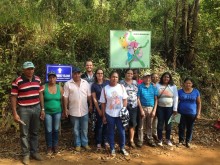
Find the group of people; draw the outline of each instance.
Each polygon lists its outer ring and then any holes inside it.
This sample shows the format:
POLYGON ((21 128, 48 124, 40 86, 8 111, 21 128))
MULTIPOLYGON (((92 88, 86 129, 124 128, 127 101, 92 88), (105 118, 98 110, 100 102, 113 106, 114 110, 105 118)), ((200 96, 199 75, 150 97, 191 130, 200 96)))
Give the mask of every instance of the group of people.
POLYGON ((200 117, 201 107, 200 93, 197 89, 193 88, 193 81, 189 78, 185 78, 182 89, 178 90, 172 79, 172 75, 168 72, 163 73, 160 78, 157 74, 144 73, 141 79, 137 70, 127 69, 125 72, 125 77, 121 82, 118 71, 111 71, 109 78, 106 77, 102 68, 97 69, 93 73, 93 61, 87 60, 85 64, 86 72, 82 74, 79 68, 73 67, 72 72, 72 79, 66 82, 63 88, 56 83, 57 77, 55 71, 50 71, 47 76, 49 82, 43 86, 39 77, 34 75, 34 71, 35 67, 33 63, 28 61, 23 64, 23 74, 17 78, 12 82, 11 99, 13 116, 15 121, 19 123, 20 129, 21 146, 23 158, 22 163, 29 164, 30 156, 37 160, 43 160, 38 151, 38 133, 40 125, 40 120, 44 120, 45 124, 45 136, 47 148, 47 154, 58 153, 58 141, 61 116, 70 118, 73 134, 73 144, 76 151, 81 151, 81 147, 88 151, 92 149, 89 147, 88 133, 89 113, 95 113, 95 138, 97 149, 101 149, 102 147, 110 148, 110 155, 116 156, 115 145, 115 133, 116 127, 119 137, 119 143, 120 153, 126 156, 130 154, 125 150, 126 138, 126 129, 128 126, 129 134, 129 146, 135 149, 136 145, 140 148, 144 143, 144 136, 146 135, 146 142, 151 146, 163 146, 163 133, 164 126, 166 131, 165 140, 166 145, 173 146, 170 139, 171 131, 171 125, 168 121, 172 115, 181 114, 179 129, 179 144, 183 144, 189 147, 192 136, 194 121, 200 117), (137 130, 137 142, 133 139, 137 130))

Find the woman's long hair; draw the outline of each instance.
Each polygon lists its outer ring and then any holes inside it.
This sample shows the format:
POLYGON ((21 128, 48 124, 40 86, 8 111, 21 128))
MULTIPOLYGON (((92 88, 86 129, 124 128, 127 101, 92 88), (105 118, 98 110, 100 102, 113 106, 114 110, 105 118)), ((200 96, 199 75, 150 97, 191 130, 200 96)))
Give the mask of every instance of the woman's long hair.
POLYGON ((103 73, 103 81, 104 79, 104 73, 103 69, 99 68, 96 69, 94 75, 95 73, 94 79, 95 83, 98 83, 97 77, 97 73, 100 69, 103 73))
POLYGON ((172 75, 168 72, 164 72, 161 77, 159 83, 159 84, 163 85, 163 77, 166 75, 168 75, 170 78, 169 82, 167 83, 172 86, 174 85, 174 83, 172 77, 172 75))

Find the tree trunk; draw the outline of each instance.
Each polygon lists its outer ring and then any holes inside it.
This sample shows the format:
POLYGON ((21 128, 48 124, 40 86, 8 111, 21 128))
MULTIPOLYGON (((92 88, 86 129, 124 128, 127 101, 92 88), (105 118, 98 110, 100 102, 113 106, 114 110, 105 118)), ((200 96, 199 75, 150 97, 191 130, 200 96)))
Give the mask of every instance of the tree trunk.
POLYGON ((165 61, 167 59, 169 62, 169 58, 168 60, 167 57, 169 53, 169 37, 168 32, 169 34, 168 29, 168 13, 165 13, 164 16, 163 27, 164 41, 164 55, 163 53, 165 61))
POLYGON ((195 0, 194 2, 195 6, 194 8, 192 22, 192 26, 191 33, 189 37, 189 51, 186 57, 187 60, 186 63, 187 68, 191 68, 191 64, 192 65, 196 55, 195 52, 195 47, 196 39, 198 32, 198 20, 199 6, 200 0, 195 0))
POLYGON ((176 0, 175 11, 175 16, 173 21, 174 21, 173 31, 173 35, 172 48, 172 54, 171 52, 173 59, 173 63, 172 63, 174 71, 175 71, 177 63, 177 42, 178 28, 179 20, 178 22, 179 12, 179 0, 176 0))

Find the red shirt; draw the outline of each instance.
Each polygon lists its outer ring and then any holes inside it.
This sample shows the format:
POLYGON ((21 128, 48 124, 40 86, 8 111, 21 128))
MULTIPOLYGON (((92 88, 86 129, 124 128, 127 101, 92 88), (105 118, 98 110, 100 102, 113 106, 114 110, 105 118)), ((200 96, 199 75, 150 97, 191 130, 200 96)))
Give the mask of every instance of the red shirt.
POLYGON ((42 87, 40 78, 37 76, 33 76, 32 81, 30 81, 23 75, 15 79, 12 83, 11 95, 16 95, 17 97, 17 99, 18 105, 22 106, 26 106, 35 105, 39 103, 40 102, 39 95, 40 92, 43 91, 43 87, 42 87))

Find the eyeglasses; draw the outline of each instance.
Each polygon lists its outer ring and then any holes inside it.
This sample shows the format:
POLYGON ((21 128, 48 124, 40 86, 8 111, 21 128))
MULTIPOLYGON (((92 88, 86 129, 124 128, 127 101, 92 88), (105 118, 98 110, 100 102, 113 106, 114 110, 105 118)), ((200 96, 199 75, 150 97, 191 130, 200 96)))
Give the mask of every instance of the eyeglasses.
POLYGON ((104 74, 102 73, 96 73, 99 74, 104 74))

